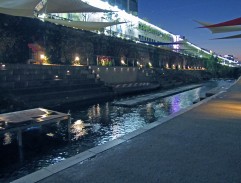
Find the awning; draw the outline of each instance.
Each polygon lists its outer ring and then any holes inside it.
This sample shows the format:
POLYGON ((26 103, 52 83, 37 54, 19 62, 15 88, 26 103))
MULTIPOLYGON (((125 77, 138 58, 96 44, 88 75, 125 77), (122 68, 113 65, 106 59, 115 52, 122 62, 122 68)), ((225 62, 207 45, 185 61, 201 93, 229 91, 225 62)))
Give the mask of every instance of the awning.
POLYGON ((73 13, 90 12, 111 12, 111 10, 106 10, 96 7, 90 5, 80 0, 47 0, 47 2, 43 11, 45 12, 43 13, 73 13))
POLYGON ((40 0, 1 0, 0 3, 0 13, 1 13, 14 16, 33 17, 34 17, 34 8, 36 7, 40 0))
POLYGON ((202 25, 204 26, 199 28, 205 28, 209 29, 212 33, 224 33, 228 32, 241 31, 241 26, 237 25, 238 26, 229 26, 213 27, 208 27, 213 24, 204 22, 197 21, 196 22, 202 25))
POLYGON ((229 26, 241 25, 241 17, 239 18, 238 18, 231 20, 215 24, 213 24, 206 26, 200 28, 212 28, 216 27, 229 26))
POLYGON ((46 21, 53 23, 62 25, 68 27, 80 29, 87 30, 98 30, 102 28, 119 24, 125 23, 127 22, 93 22, 77 21, 71 21, 55 19, 43 19, 46 21))
MULTIPOLYGON (((103 10, 103 9, 92 6, 80 0, 47 0, 47 2, 44 7, 39 13, 68 13, 95 12, 109 12, 112 10, 103 10)), ((34 13, 35 7, 42 1, 40 0, 0 0, 0 13, 15 16, 30 17, 34 17, 34 13)))
POLYGON ((237 39, 241 38, 241 34, 236 35, 230 36, 218 38, 214 38, 214 40, 217 39, 237 39))

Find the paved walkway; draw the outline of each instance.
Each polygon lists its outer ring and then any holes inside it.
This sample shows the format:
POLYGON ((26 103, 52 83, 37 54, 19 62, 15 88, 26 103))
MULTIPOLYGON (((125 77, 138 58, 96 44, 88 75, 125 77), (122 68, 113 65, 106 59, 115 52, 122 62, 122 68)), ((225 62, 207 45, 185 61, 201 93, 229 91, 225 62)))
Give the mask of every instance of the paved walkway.
MULTIPOLYGON (((208 101, 203 101, 200 106, 198 103, 195 108, 187 109, 185 113, 181 112, 177 115, 168 118, 168 121, 156 122, 143 129, 137 130, 146 132, 136 136, 137 131, 114 142, 120 144, 109 149, 110 145, 106 144, 107 150, 98 154, 98 147, 88 151, 88 153, 82 155, 90 158, 83 162, 67 166, 68 162, 62 163, 62 166, 70 167, 58 172, 58 167, 47 169, 44 170, 50 174, 56 170, 56 173, 38 182, 43 183, 67 183, 73 183, 77 182, 90 183, 184 183, 236 183, 241 182, 241 79, 227 91, 208 101), (95 156, 88 156, 92 151, 92 155, 97 152, 95 156)), ((38 174, 31 176, 36 178, 38 174)))

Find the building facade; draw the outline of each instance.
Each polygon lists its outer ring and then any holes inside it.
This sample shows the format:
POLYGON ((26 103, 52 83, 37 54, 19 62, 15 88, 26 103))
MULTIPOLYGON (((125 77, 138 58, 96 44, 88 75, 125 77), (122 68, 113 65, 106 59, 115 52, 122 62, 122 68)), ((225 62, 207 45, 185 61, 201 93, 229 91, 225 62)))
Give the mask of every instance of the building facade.
POLYGON ((109 4, 113 6, 117 6, 119 9, 124 10, 127 12, 132 14, 133 15, 137 16, 138 14, 138 0, 103 0, 104 2, 108 2, 109 4))

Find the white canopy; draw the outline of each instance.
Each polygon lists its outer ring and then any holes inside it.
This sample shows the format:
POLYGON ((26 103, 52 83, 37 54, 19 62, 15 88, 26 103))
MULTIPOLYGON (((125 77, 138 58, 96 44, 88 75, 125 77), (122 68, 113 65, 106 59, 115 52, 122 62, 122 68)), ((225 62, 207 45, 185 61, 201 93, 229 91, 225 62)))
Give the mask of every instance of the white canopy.
POLYGON ((0 13, 16 16, 30 17, 34 17, 34 8, 36 7, 40 0, 0 0, 0 13))
MULTIPOLYGON (((109 10, 105 10, 95 7, 92 6, 80 0, 47 0, 47 2, 44 7, 39 13, 75 13, 80 12, 78 13, 85 12, 109 12, 109 10)), ((34 17, 34 13, 35 7, 42 1, 40 0, 0 0, 0 13, 16 16, 29 17, 34 17)))
POLYGON ((110 10, 103 10, 103 9, 92 6, 80 0, 47 0, 47 2, 45 8, 45 13, 73 13, 90 12, 110 12, 110 10))
POLYGON ((77 21, 70 21, 55 19, 49 19, 47 18, 43 20, 53 23, 62 25, 68 27, 80 29, 87 30, 98 30, 102 28, 104 28, 109 26, 118 25, 116 24, 126 23, 124 22, 93 22, 77 21))

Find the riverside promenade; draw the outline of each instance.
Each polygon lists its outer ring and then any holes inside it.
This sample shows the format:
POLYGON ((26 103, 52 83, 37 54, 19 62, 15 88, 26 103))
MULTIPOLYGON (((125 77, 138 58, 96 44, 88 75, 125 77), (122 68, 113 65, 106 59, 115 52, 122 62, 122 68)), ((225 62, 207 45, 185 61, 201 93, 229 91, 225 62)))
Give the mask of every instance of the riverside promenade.
POLYGON ((20 179, 14 182, 65 183, 73 183, 77 182, 92 183, 174 183, 236 183, 241 182, 241 78, 235 84, 226 91, 218 94, 175 114, 157 122, 152 123, 141 129, 108 143, 91 149, 58 164, 50 166, 20 179))

